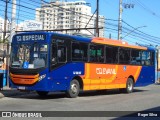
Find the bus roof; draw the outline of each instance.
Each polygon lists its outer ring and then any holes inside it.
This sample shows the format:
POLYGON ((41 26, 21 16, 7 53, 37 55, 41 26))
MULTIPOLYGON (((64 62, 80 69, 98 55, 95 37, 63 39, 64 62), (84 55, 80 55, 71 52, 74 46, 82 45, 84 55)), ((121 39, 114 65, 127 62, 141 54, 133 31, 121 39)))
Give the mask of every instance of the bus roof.
POLYGON ((129 44, 125 41, 120 40, 116 40, 104 38, 93 38, 92 42, 97 43, 111 45, 116 46, 120 46, 130 48, 140 49, 143 50, 147 50, 147 47, 139 46, 135 45, 131 45, 129 44))
POLYGON ((122 47, 131 48, 145 50, 156 50, 152 47, 146 47, 134 45, 131 45, 124 41, 120 40, 115 40, 106 38, 94 37, 90 38, 81 36, 77 36, 73 35, 63 34, 52 32, 36 31, 32 32, 22 32, 15 35, 14 37, 17 35, 27 35, 32 34, 30 35, 34 34, 32 35, 39 34, 44 34, 48 36, 54 36, 54 35, 56 36, 68 38, 74 39, 74 40, 83 42, 94 43, 104 44, 114 46, 120 46, 122 47))

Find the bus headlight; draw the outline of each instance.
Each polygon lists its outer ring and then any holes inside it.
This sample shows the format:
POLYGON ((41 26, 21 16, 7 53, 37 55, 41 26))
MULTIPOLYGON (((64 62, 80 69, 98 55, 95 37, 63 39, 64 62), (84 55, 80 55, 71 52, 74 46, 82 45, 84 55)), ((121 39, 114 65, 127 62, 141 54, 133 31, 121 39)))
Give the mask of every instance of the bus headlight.
POLYGON ((46 74, 39 76, 39 81, 40 81, 46 77, 46 74))

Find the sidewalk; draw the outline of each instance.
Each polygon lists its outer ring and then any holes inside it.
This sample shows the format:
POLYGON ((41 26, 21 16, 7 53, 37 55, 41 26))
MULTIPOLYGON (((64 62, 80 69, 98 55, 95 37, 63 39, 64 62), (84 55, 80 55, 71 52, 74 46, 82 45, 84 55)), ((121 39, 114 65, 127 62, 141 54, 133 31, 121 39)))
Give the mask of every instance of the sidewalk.
POLYGON ((1 89, 0 92, 0 98, 7 97, 15 96, 20 95, 26 94, 28 92, 22 92, 18 90, 12 88, 12 89, 8 87, 5 87, 1 89))

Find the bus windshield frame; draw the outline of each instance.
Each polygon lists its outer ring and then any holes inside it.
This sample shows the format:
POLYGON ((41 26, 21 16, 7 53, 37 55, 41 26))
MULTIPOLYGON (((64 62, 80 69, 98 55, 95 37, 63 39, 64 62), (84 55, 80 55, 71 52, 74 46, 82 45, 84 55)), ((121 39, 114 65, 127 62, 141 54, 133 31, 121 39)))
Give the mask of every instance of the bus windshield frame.
POLYGON ((48 54, 49 45, 46 43, 47 44, 41 43, 39 43, 35 42, 34 44, 28 43, 23 43, 14 45, 12 44, 11 56, 10 65, 11 68, 28 69, 33 69, 44 68, 48 67, 48 56, 49 52, 48 54))

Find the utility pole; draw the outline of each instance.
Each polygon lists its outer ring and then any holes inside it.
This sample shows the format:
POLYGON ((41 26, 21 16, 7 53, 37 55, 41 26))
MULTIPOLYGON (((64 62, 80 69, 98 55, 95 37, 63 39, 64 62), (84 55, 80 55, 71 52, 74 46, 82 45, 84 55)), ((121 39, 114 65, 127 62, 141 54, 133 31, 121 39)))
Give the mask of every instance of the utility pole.
MULTIPOLYGON (((4 18, 4 23, 3 36, 3 50, 5 50, 4 43, 7 41, 5 40, 6 34, 6 29, 7 25, 6 27, 7 23, 7 16, 8 4, 8 0, 6 0, 5 3, 5 11, 4 15, 5 13, 4 18)), ((8 76, 8 75, 6 71, 4 71, 3 75, 4 73, 4 76, 5 80, 6 78, 6 83, 9 83, 7 82, 8 76)), ((5 65, 7 69, 7 58, 4 60, 4 63, 6 63, 5 65)))
POLYGON ((96 37, 99 37, 99 0, 97 0, 97 12, 96 25, 96 37))
POLYGON ((7 86, 9 86, 9 64, 10 58, 9 60, 10 50, 10 43, 12 42, 12 38, 15 33, 16 27, 16 0, 12 0, 12 7, 11 20, 10 35, 9 41, 8 41, 7 45, 7 49, 6 53, 7 51, 6 62, 6 68, 8 69, 7 76, 7 86))
POLYGON ((5 43, 6 30, 7 18, 8 5, 8 0, 6 0, 5 5, 5 12, 4 23, 3 36, 3 43, 5 43))
POLYGON ((119 14, 118 27, 118 40, 121 40, 122 38, 122 10, 123 12, 122 4, 122 0, 119 0, 119 14))
POLYGON ((11 22, 10 34, 10 38, 9 43, 13 42, 12 41, 12 38, 15 33, 16 27, 16 0, 12 0, 12 9, 11 22))

